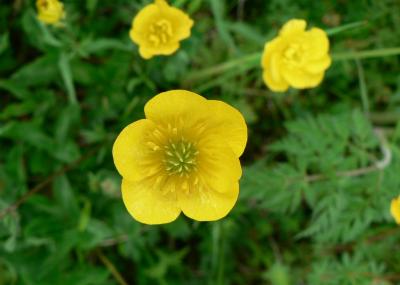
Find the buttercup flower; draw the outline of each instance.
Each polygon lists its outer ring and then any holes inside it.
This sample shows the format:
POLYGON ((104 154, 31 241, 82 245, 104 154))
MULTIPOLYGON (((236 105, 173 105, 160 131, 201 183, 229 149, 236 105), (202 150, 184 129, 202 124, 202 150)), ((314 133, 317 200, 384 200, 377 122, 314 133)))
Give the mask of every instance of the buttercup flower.
POLYGON ((391 213, 397 224, 400 224, 400 196, 391 201, 391 205, 390 209, 391 213))
POLYGON ((132 41, 139 45, 139 53, 143 58, 148 59, 156 55, 169 55, 175 52, 180 47, 180 41, 189 37, 193 23, 189 16, 179 9, 169 6, 165 0, 155 0, 155 4, 150 4, 144 7, 136 16, 133 20, 131 29, 129 34, 132 41))
POLYGON ((239 191, 238 181, 242 173, 239 158, 243 152, 247 141, 247 129, 245 121, 240 112, 222 101, 208 100, 192 92, 181 90, 175 90, 162 93, 151 99, 144 108, 146 118, 134 122, 124 128, 115 141, 113 148, 113 156, 116 167, 123 178, 122 183, 122 198, 129 213, 138 221, 148 224, 159 224, 171 222, 177 218, 182 211, 186 216, 199 221, 210 221, 219 219, 227 215, 234 205, 237 199, 239 191))
POLYGON ((326 33, 322 30, 318 28, 313 28, 307 31, 305 29, 307 23, 303 20, 293 19, 286 23, 280 31, 278 36, 271 41, 266 43, 262 58, 263 78, 266 85, 272 90, 278 92, 286 91, 290 86, 300 89, 315 87, 323 80, 325 70, 331 65, 331 58, 329 55, 329 41, 326 33))
POLYGON ((59 22, 65 15, 63 4, 57 0, 37 0, 36 3, 37 8, 38 12, 38 19, 43 22, 47 24, 55 24, 59 22))

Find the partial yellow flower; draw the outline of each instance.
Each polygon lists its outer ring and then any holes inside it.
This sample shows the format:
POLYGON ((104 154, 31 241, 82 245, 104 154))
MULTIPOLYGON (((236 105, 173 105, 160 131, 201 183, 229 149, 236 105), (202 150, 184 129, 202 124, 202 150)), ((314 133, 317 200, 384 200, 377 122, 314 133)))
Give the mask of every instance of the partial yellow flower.
POLYGON ((400 195, 399 197, 394 199, 391 201, 391 205, 390 209, 391 213, 397 224, 400 224, 400 195))
POLYGON ((36 3, 37 8, 38 12, 38 19, 43 22, 47 24, 57 24, 61 19, 65 17, 65 15, 63 3, 57 0, 37 0, 36 3))
POLYGON ((150 4, 144 7, 136 16, 133 20, 131 29, 129 34, 132 41, 139 45, 139 53, 143 58, 148 59, 156 55, 169 55, 175 52, 180 47, 180 41, 189 37, 191 32, 191 28, 194 22, 189 16, 179 9, 169 6, 165 0, 155 0, 155 4, 150 4))
POLYGON ((239 181, 242 172, 239 158, 243 152, 247 141, 247 129, 245 121, 240 112, 222 101, 208 100, 192 92, 181 90, 175 90, 158 94, 145 105, 145 119, 138 120, 125 127, 116 139, 113 148, 113 156, 115 165, 122 177, 122 197, 128 211, 137 221, 148 224, 160 224, 174 221, 182 211, 186 216, 199 221, 211 221, 220 219, 228 214, 236 202, 239 191, 239 181))
POLYGON ((282 92, 287 90, 289 86, 300 89, 315 87, 322 81, 325 71, 331 64, 331 58, 329 54, 329 40, 326 33, 322 30, 318 28, 313 28, 307 31, 305 29, 307 23, 303 20, 293 19, 286 23, 280 31, 278 36, 271 41, 267 42, 265 46, 262 58, 263 78, 266 85, 272 90, 278 92, 282 92))

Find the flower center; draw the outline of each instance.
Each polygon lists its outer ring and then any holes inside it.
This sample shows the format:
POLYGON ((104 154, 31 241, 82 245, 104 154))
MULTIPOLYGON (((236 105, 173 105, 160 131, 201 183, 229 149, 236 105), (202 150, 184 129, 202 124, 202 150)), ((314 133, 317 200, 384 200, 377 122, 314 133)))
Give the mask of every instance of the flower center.
POLYGON ((192 171, 196 169, 196 159, 198 152, 193 143, 187 141, 183 139, 179 141, 175 142, 171 142, 165 146, 165 155, 164 159, 166 170, 169 175, 175 174, 179 174, 180 176, 187 175, 192 171))
POLYGON ((163 19, 153 23, 150 27, 150 31, 149 40, 153 45, 157 47, 162 44, 166 44, 172 36, 172 26, 170 22, 167 20, 163 19))
POLYGON ((304 53, 303 49, 301 45, 296 43, 293 43, 288 46, 284 52, 284 58, 286 62, 294 64, 299 65, 302 63, 303 59, 303 53, 304 53))

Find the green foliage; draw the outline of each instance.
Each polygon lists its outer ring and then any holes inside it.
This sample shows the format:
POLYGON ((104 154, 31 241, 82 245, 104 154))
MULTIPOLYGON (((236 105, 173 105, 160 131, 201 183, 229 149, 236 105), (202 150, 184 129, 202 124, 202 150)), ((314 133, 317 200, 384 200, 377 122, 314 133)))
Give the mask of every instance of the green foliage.
POLYGON ((292 17, 305 18, 310 24, 331 31, 331 46, 334 53, 400 46, 400 14, 395 1, 275 1, 174 0, 170 3, 188 12, 196 21, 191 37, 183 42, 179 51, 170 57, 157 57, 147 61, 140 58, 128 35, 133 15, 150 1, 65 1, 67 16, 64 27, 47 26, 37 21, 33 1, 9 1, 0 5, 0 285, 122 284, 121 277, 129 284, 233 284, 386 285, 399 283, 400 258, 398 254, 400 233, 389 213, 390 200, 400 193, 400 135, 399 112, 400 94, 399 57, 360 60, 358 67, 354 61, 333 62, 322 85, 310 90, 291 90, 285 94, 274 94, 263 85, 257 56, 267 39, 272 38, 282 24, 292 17), (129 216, 120 197, 120 178, 113 165, 111 151, 114 139, 124 126, 142 117, 145 102, 160 91, 182 88, 200 92, 206 97, 225 101, 237 107, 244 115, 249 126, 249 141, 242 161, 244 168, 239 199, 233 211, 223 220, 213 223, 200 223, 182 217, 170 224, 159 226, 140 225, 129 216), (360 91, 369 98, 369 117, 360 100, 360 91), (223 63, 229 63, 225 72, 217 71, 223 63), (200 79, 199 74, 209 74, 211 67, 211 76, 200 79), (240 61, 249 54, 251 61, 240 61))

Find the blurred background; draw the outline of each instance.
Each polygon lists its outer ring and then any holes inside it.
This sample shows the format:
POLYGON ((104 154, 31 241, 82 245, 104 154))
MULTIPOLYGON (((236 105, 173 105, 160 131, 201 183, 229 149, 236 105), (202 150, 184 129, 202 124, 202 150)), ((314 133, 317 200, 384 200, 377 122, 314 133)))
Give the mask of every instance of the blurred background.
POLYGON ((335 60, 321 85, 311 90, 290 90, 283 94, 271 93, 264 84, 257 56, 249 60, 248 56, 262 51, 266 41, 274 37, 284 22, 293 18, 306 19, 309 24, 330 31, 331 52, 340 55, 366 50, 400 47, 400 0, 310 1, 266 0, 171 0, 170 4, 186 11, 195 21, 191 36, 173 56, 143 60, 128 35, 133 16, 150 1, 123 0, 107 1, 63 1, 67 15, 63 27, 46 26, 37 20, 34 0, 0 0, 0 284, 37 285, 163 284, 326 285, 400 284, 400 230, 389 213, 390 200, 400 194, 400 56, 378 56, 366 59, 335 60), (194 91, 208 98, 223 100, 235 106, 244 114, 249 128, 249 141, 242 159, 244 169, 239 200, 233 210, 226 218, 214 223, 197 222, 181 216, 174 223, 158 226, 142 225, 132 219, 123 205, 120 193, 120 178, 113 164, 111 150, 114 139, 124 126, 144 116, 143 107, 147 100, 162 91, 180 88, 194 91), (341 30, 342 25, 356 23, 353 28, 341 30))

